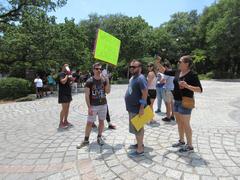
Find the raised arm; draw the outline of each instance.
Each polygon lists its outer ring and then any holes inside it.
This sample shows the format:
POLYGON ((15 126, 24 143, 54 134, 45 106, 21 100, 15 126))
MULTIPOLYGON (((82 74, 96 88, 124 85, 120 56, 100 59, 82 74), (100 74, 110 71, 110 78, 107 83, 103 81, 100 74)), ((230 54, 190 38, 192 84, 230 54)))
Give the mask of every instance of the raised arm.
POLYGON ((167 70, 162 66, 161 61, 161 57, 159 56, 157 56, 155 63, 155 64, 157 68, 160 73, 163 73, 167 70))
POLYGON ((109 94, 111 89, 110 88, 110 82, 108 77, 106 77, 105 80, 106 81, 105 90, 106 93, 109 94))
POLYGON ((68 75, 65 75, 65 77, 60 77, 60 81, 62 84, 66 84, 66 83, 68 79, 68 75))

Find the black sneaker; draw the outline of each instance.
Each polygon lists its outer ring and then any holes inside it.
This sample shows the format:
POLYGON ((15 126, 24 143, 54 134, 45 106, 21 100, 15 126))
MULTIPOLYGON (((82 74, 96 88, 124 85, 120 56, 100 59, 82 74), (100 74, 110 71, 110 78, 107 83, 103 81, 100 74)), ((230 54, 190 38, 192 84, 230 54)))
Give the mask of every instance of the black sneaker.
POLYGON ((107 127, 110 129, 111 129, 115 130, 116 128, 116 126, 111 124, 107 127))
POLYGON ((170 118, 166 117, 161 119, 166 122, 170 122, 172 120, 170 118))
POLYGON ((169 118, 173 121, 175 121, 175 117, 173 116, 172 116, 169 118))
POLYGON ((180 153, 185 152, 193 152, 194 150, 194 148, 188 145, 184 146, 181 148, 179 150, 180 153))
POLYGON ((144 151, 140 152, 135 151, 128 154, 128 156, 132 158, 144 156, 144 151))
MULTIPOLYGON (((131 146, 130 144, 129 149, 137 149, 138 145, 136 144, 132 145, 131 146)), ((142 146, 144 147, 144 143, 142 146)))
POLYGON ((97 137, 97 143, 101 146, 105 145, 104 144, 104 142, 102 138, 103 137, 97 137))
POLYGON ((92 128, 97 128, 97 126, 94 122, 92 125, 92 128))
POLYGON ((158 109, 154 112, 156 113, 160 113, 162 111, 158 109))
POLYGON ((185 142, 181 142, 180 139, 177 143, 173 144, 172 143, 172 147, 180 147, 185 145, 185 142))
POLYGON ((76 148, 79 149, 81 148, 89 145, 89 141, 83 141, 82 143, 77 145, 76 148))

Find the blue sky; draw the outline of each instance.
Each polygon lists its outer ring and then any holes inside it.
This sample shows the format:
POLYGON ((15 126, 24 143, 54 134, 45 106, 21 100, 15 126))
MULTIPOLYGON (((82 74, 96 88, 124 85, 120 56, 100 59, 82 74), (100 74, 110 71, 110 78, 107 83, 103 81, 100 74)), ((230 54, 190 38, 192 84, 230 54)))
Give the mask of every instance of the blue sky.
POLYGON ((68 0, 67 5, 61 8, 56 10, 57 11, 49 14, 57 16, 57 22, 63 22, 65 17, 74 18, 76 23, 83 19, 87 19, 89 14, 94 13, 101 15, 121 13, 125 15, 134 17, 139 15, 143 17, 148 23, 154 27, 158 27, 161 24, 169 20, 171 15, 176 12, 183 11, 189 11, 194 9, 198 10, 198 13, 201 13, 204 7, 208 6, 215 2, 215 0, 68 0))

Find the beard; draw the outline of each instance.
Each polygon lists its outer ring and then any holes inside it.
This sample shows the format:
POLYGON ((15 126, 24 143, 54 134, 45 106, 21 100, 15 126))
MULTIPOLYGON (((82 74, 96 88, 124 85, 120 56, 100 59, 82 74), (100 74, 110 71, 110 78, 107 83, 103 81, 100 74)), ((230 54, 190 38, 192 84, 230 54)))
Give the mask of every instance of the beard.
POLYGON ((139 68, 138 70, 134 71, 135 70, 129 72, 133 75, 138 75, 140 72, 139 68))

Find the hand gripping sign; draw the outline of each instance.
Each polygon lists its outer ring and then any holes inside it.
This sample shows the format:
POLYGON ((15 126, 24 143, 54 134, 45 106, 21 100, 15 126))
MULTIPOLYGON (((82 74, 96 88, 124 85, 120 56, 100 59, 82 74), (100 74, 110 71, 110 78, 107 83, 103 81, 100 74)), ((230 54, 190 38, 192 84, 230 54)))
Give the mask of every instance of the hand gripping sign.
POLYGON ((94 52, 94 58, 116 66, 118 61, 119 54, 121 41, 115 37, 108 33, 107 33, 100 29, 98 29, 98 30, 95 47, 94 52))
POLYGON ((151 120, 154 116, 152 109, 151 110, 150 106, 147 106, 146 108, 145 106, 144 113, 142 116, 137 115, 131 119, 132 124, 133 124, 137 131, 139 131, 144 125, 150 121, 151 121, 151 120))

